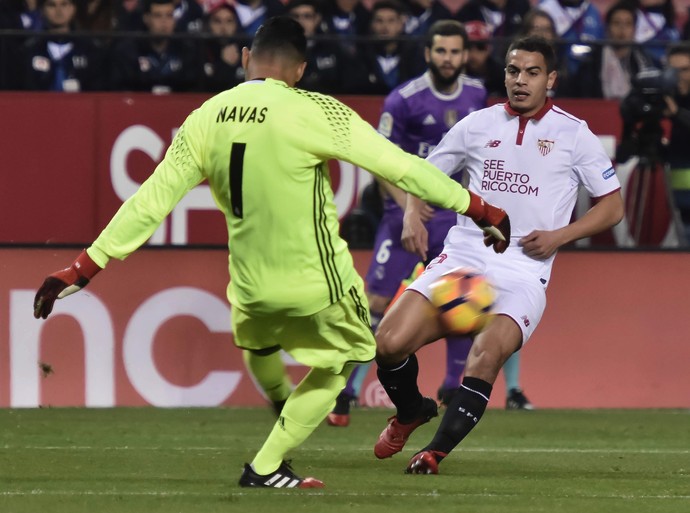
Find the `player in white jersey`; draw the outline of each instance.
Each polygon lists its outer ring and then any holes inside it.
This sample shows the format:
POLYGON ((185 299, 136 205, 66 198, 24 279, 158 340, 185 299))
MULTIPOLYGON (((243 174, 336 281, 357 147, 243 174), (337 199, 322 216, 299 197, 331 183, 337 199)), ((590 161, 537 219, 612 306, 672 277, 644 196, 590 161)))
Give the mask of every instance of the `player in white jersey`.
MULTIPOLYGON (((418 368, 415 352, 423 346, 444 336, 445 332, 429 300, 429 285, 442 274, 461 266, 479 269, 496 287, 498 291, 493 321, 474 339, 460 390, 449 405, 432 441, 412 457, 406 469, 408 473, 438 473, 438 464, 476 425, 486 408, 495 379, 504 362, 527 341, 540 321, 546 302, 545 293, 556 251, 564 244, 595 234, 618 223, 623 215, 623 203, 614 169, 601 144, 584 122, 554 106, 546 94, 556 80, 554 49, 540 37, 528 37, 513 42, 506 56, 505 83, 509 101, 468 115, 453 127, 427 159, 449 175, 463 169, 469 177, 469 189, 506 210, 512 221, 512 242, 505 253, 498 258, 484 250, 482 233, 462 219, 449 231, 443 251, 390 309, 377 330, 377 357, 379 380, 398 410, 375 444, 376 457, 387 458, 400 451, 414 429, 430 419, 428 400, 422 397, 416 383, 418 368), (583 217, 569 223, 580 184, 598 201, 583 217)), ((421 253, 427 249, 427 235, 419 216, 420 202, 408 196, 403 237, 407 249, 421 253)))

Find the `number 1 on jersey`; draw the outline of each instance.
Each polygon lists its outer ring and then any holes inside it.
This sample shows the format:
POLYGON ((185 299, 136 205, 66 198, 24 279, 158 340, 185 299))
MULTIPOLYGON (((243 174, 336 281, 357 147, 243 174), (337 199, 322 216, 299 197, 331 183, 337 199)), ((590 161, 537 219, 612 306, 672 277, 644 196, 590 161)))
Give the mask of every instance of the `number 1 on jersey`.
POLYGON ((230 203, 233 214, 239 218, 243 218, 242 185, 243 177, 244 155, 246 147, 246 143, 232 143, 229 166, 230 203))

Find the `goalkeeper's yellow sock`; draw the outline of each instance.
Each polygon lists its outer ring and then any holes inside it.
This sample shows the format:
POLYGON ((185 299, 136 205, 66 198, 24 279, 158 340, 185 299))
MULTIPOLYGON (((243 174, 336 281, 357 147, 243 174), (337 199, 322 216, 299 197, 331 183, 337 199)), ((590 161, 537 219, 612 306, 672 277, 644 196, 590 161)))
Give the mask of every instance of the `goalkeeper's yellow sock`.
POLYGON ((272 431, 252 462, 253 470, 262 476, 273 472, 278 468, 288 452, 304 442, 325 418, 334 406, 336 398, 345 385, 354 366, 349 363, 340 374, 335 375, 328 371, 321 369, 312 369, 298 385, 290 396, 284 407, 280 417, 274 426, 272 431))
POLYGON ((259 355, 246 350, 243 353, 243 358, 246 366, 266 395, 268 399, 274 403, 286 400, 290 394, 292 389, 292 383, 287 373, 286 367, 281 358, 279 351, 266 355, 259 355))

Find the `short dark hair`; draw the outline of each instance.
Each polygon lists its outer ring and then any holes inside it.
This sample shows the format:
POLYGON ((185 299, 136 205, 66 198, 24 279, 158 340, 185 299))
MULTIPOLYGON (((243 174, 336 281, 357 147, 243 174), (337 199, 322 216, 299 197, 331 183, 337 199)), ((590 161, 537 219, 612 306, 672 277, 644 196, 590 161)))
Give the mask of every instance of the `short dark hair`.
POLYGON ((534 22, 537 18, 543 18, 549 21, 554 36, 558 37, 557 36, 555 25, 555 23, 552 16, 546 11, 537 7, 533 7, 525 14, 519 34, 522 36, 526 36, 533 26, 534 22))
POLYGON ((443 20, 439 20, 432 24, 427 33, 425 44, 426 48, 431 48, 433 45, 434 36, 461 36, 463 44, 463 49, 467 48, 468 42, 468 34, 463 24, 455 20, 445 19, 443 20))
POLYGON ((617 2, 608 9, 605 16, 605 23, 607 27, 610 25, 614 14, 619 11, 627 11, 631 13, 633 18, 633 23, 636 23, 637 19, 637 6, 629 0, 622 0, 617 2))
POLYGON ((143 3, 143 12, 148 13, 152 12, 151 11, 152 5, 168 5, 166 4, 174 5, 174 0, 145 0, 143 3))
POLYGON ((289 0, 285 5, 286 11, 288 12, 298 7, 305 6, 312 7, 315 13, 322 14, 323 10, 322 3, 318 0, 289 0))
POLYGON ((293 60, 297 62, 301 62, 305 60, 307 43, 303 28, 300 23, 290 17, 285 15, 272 17, 260 26, 255 35, 251 47, 252 54, 256 56, 282 56, 293 60))
POLYGON ((682 42, 680 43, 673 44, 667 47, 666 55, 666 59, 674 55, 684 55, 690 58, 690 42, 682 42))
POLYGON ((370 12, 372 17, 378 11, 384 9, 389 9, 394 11, 401 16, 407 13, 406 12, 405 7, 399 2, 395 0, 377 0, 372 6, 370 12))
MULTIPOLYGON (((40 9, 42 9, 45 5, 47 2, 47 0, 39 0, 37 3, 37 7, 40 9)), ((71 4, 76 6, 76 0, 69 0, 71 4)))
POLYGON ((506 62, 511 52, 515 50, 522 50, 528 52, 533 52, 542 54, 546 63, 547 73, 549 73, 556 70, 556 56, 554 48, 552 44, 541 36, 527 36, 514 40, 511 44, 506 54, 506 62))

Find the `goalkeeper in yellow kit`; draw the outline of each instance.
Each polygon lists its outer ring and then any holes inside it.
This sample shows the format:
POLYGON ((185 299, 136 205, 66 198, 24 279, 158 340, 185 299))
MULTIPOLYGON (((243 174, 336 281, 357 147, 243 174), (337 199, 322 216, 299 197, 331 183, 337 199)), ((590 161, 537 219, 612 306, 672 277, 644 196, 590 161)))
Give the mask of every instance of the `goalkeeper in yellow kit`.
POLYGON ((424 200, 469 216, 486 230, 486 243, 503 252, 509 240, 510 228, 507 214, 472 194, 430 164, 401 150, 378 134, 351 109, 330 97, 293 88, 305 69, 306 40, 300 24, 288 17, 273 17, 256 32, 251 49, 243 48, 242 58, 248 81, 209 100, 187 117, 155 172, 121 208, 96 240, 70 266, 47 277, 33 302, 35 318, 47 318, 55 301, 83 288, 112 258, 124 259, 144 243, 182 197, 199 183, 208 180, 214 199, 227 220, 230 277, 227 296, 233 308, 232 322, 235 344, 244 350, 245 363, 273 402, 282 406, 277 423, 250 465, 246 464, 238 484, 245 486, 274 487, 323 487, 321 480, 298 477, 284 459, 287 452, 301 444, 327 416, 355 364, 374 359, 375 341, 369 325, 367 300, 345 241, 341 239, 327 164, 328 159, 345 160, 368 170, 424 200), (279 355, 280 348, 311 370, 293 391, 279 355))

